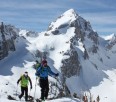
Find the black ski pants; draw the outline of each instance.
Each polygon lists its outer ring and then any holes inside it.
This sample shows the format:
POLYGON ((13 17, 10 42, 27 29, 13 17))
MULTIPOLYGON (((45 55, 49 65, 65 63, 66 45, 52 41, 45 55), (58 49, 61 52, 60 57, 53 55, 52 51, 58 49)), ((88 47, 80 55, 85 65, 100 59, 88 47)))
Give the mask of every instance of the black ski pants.
POLYGON ((42 100, 47 99, 49 90, 49 85, 48 78, 40 78, 39 82, 40 80, 41 93, 41 98, 42 100))
POLYGON ((21 85, 21 94, 19 96, 20 100, 23 96, 25 92, 25 98, 26 102, 28 99, 28 87, 22 87, 21 85))

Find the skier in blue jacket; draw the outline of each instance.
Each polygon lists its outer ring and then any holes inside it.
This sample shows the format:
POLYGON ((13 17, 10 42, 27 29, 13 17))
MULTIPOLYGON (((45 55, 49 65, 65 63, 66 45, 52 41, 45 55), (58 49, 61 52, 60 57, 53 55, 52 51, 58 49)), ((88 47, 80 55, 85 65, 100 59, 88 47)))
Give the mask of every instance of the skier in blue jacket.
POLYGON ((43 100, 47 99, 49 90, 49 84, 48 79, 48 75, 57 77, 59 74, 57 73, 52 72, 50 68, 47 64, 47 62, 48 61, 44 60, 43 59, 42 64, 38 69, 36 73, 37 74, 35 75, 40 77, 39 81, 41 89, 41 100, 43 100))

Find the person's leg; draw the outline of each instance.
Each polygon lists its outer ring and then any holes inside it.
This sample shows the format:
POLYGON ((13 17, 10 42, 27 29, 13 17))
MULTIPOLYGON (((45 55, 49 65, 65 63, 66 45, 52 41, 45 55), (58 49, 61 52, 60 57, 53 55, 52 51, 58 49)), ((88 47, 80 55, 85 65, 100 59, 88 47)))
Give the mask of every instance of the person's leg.
POLYGON ((28 99, 28 87, 25 87, 25 101, 29 100, 28 99))
POLYGON ((45 99, 49 98, 48 97, 49 88, 49 84, 48 79, 46 79, 45 84, 45 99))
POLYGON ((40 83, 41 91, 41 99, 44 100, 45 87, 43 86, 45 86, 44 83, 44 79, 40 79, 40 83))
POLYGON ((19 96, 20 100, 24 94, 24 87, 21 87, 21 94, 19 96))

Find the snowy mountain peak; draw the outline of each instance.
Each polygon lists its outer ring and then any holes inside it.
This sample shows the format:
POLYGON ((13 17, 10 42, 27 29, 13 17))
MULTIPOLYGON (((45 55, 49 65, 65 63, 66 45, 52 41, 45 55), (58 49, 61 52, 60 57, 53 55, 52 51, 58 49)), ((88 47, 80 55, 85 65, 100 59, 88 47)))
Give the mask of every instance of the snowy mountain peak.
MULTIPOLYGON (((68 27, 70 26, 71 22, 74 22, 76 20, 77 16, 76 12, 73 9, 71 9, 63 13, 61 16, 58 17, 56 20, 50 24, 50 26, 48 27, 48 31, 52 31, 53 32, 53 35, 55 33, 56 36, 56 33, 59 33, 58 29, 63 31, 69 28, 68 27), (65 29, 64 28, 65 28, 65 29)), ((64 33, 64 32, 60 32, 60 33, 64 33)), ((65 32, 66 33, 66 32, 65 32)))
POLYGON ((52 22, 48 28, 48 32, 46 33, 51 34, 57 35, 60 34, 66 34, 67 30, 72 27, 74 27, 76 30, 77 28, 84 31, 90 31, 88 32, 93 31, 91 27, 90 22, 87 21, 77 14, 73 9, 69 9, 69 10, 65 12, 60 16, 53 22, 52 22))
POLYGON ((116 35, 114 34, 112 34, 112 36, 110 40, 110 42, 116 42, 116 35))
POLYGON ((75 9, 70 9, 66 11, 66 13, 65 11, 63 15, 68 16, 76 16, 77 15, 75 11, 73 10, 75 9))
POLYGON ((115 44, 116 46, 116 34, 112 33, 114 34, 112 34, 105 36, 100 36, 106 41, 107 41, 106 47, 109 49, 111 49, 115 44))
POLYGON ((115 34, 112 34, 108 36, 105 38, 108 42, 106 46, 108 49, 112 49, 114 46, 116 46, 116 35, 115 34), (107 39, 106 38, 107 38, 107 39))
POLYGON ((106 40, 110 40, 109 41, 115 38, 116 38, 116 34, 112 33, 114 34, 111 34, 107 36, 100 36, 106 40))
POLYGON ((111 38, 108 40, 114 41, 116 38, 116 34, 112 33, 114 34, 111 34, 111 38))

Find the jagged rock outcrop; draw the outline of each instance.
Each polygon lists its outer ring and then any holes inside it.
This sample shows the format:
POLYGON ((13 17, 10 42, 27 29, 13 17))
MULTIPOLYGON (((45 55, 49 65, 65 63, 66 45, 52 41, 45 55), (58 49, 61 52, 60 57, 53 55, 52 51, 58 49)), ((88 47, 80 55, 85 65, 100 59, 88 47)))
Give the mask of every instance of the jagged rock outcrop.
POLYGON ((89 57, 89 56, 87 51, 85 47, 86 46, 83 46, 85 50, 84 52, 84 56, 83 56, 85 60, 90 58, 89 57))
POLYGON ((88 34, 88 38, 90 38, 96 45, 99 44, 98 37, 98 36, 97 32, 92 31, 88 34))
POLYGON ((0 59, 2 59, 7 56, 9 51, 15 51, 15 46, 14 41, 18 35, 17 36, 18 29, 17 29, 10 25, 5 25, 4 26, 3 21, 0 26, 0 59))
POLYGON ((71 56, 69 58, 62 61, 63 64, 61 68, 62 75, 62 79, 63 83, 62 81, 65 93, 65 96, 71 97, 71 95, 70 91, 67 86, 65 82, 66 82, 66 79, 71 77, 74 76, 79 76, 80 71, 81 67, 80 63, 78 59, 78 53, 73 49, 69 52, 68 52, 64 54, 71 56))
POLYGON ((33 31, 27 31, 26 36, 35 37, 39 34, 38 33, 33 31))
POLYGON ((80 69, 81 68, 80 63, 78 59, 78 53, 76 51, 72 50, 69 55, 70 55, 70 58, 68 59, 63 60, 62 62, 63 64, 61 69, 63 76, 67 77, 68 78, 75 75, 79 75, 80 69))
POLYGON ((82 43, 84 41, 85 33, 81 31, 81 29, 77 27, 75 30, 75 34, 77 34, 75 36, 77 40, 80 39, 81 39, 82 43))

